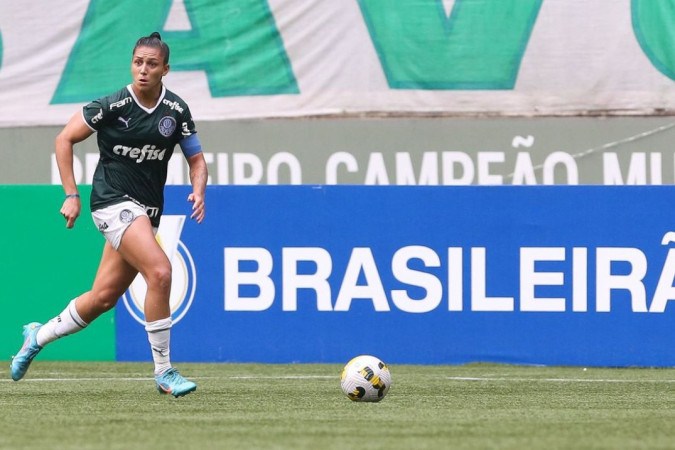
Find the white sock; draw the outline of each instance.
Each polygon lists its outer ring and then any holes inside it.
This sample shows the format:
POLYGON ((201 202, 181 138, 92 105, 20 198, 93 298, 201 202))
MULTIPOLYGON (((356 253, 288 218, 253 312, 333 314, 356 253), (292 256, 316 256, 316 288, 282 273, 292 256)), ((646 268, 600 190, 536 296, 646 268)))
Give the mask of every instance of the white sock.
POLYGON ((59 338, 78 332, 85 328, 88 324, 82 320, 76 309, 74 298, 61 313, 43 325, 38 331, 36 338, 37 343, 42 347, 59 338))
POLYGON ((158 375, 171 368, 170 357, 170 331, 172 323, 170 316, 169 318, 159 320, 147 323, 145 328, 148 334, 148 338, 151 347, 153 359, 155 365, 154 374, 158 375))

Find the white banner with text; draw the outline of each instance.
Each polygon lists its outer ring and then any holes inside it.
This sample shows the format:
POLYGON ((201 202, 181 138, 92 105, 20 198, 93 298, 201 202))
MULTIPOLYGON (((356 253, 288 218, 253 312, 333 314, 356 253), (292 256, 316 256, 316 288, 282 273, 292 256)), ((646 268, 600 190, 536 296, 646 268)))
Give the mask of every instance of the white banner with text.
POLYGON ((667 114, 675 112, 675 0, 599 0, 591 2, 560 0, 309 0, 118 0, 55 0, 26 3, 0 0, 0 127, 62 124, 83 104, 129 84, 131 52, 137 39, 158 30, 171 49, 170 70, 164 83, 188 102, 196 120, 367 114, 558 115, 599 114, 667 114))

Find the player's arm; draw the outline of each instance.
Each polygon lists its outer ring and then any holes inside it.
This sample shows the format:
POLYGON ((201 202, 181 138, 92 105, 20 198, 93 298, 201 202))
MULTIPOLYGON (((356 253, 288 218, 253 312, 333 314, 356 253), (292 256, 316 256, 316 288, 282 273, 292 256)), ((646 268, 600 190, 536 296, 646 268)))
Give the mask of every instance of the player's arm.
POLYGON ((189 168, 190 179, 193 191, 188 197, 188 201, 193 202, 191 218, 196 220, 200 224, 205 217, 205 192, 208 176, 207 166, 202 151, 191 156, 187 157, 189 168))
POLYGON ((185 105, 181 120, 181 126, 179 129, 182 137, 178 143, 188 163, 190 180, 192 187, 192 192, 188 197, 188 201, 193 203, 191 218, 201 223, 205 215, 205 192, 208 176, 207 166, 202 151, 202 146, 198 135, 195 131, 195 126, 189 108, 185 105))
POLYGON ((66 197, 60 211, 66 220, 66 224, 67 228, 72 228, 81 211, 81 202, 79 197, 71 196, 74 194, 79 194, 73 171, 73 146, 91 135, 93 131, 85 122, 81 112, 78 111, 74 114, 66 125, 57 136, 55 142, 55 152, 56 160, 60 175, 62 184, 66 197))

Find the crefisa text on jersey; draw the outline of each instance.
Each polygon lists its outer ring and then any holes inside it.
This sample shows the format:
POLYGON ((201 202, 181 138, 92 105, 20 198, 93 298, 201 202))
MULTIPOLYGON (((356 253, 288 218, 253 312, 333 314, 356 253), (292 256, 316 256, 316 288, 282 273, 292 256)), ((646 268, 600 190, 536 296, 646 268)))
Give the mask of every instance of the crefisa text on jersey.
POLYGON ((653 274, 648 278, 648 253, 638 248, 603 247, 593 248, 535 247, 521 247, 515 261, 518 277, 496 288, 491 285, 487 268, 488 250, 483 247, 450 247, 440 252, 427 246, 412 245, 400 248, 391 255, 378 255, 369 247, 353 247, 345 267, 336 267, 335 260, 327 249, 319 247, 283 247, 276 258, 269 249, 261 247, 224 247, 224 310, 229 311, 266 311, 279 299, 283 311, 297 311, 300 290, 311 295, 302 295, 301 307, 323 311, 350 311, 354 301, 371 303, 374 312, 386 312, 395 309, 409 313, 428 313, 441 308, 450 312, 472 311, 493 312, 542 312, 609 313, 616 302, 636 313, 664 313, 669 302, 675 299, 675 248, 668 249, 666 261, 651 266, 653 274), (617 273, 611 268, 618 264, 630 267, 629 272, 617 273), (558 263, 558 267, 541 270, 541 263, 558 263), (308 265, 315 267, 305 274, 297 268, 308 265), (488 295, 488 291, 508 293, 504 296, 488 295), (549 295, 541 295, 540 288, 549 288, 549 295), (410 296, 410 288, 414 288, 418 295, 410 296), (648 292, 653 293, 649 302, 648 292), (612 295, 622 291, 623 295, 612 295))
POLYGON ((113 147, 113 151, 115 154, 127 157, 136 160, 136 163, 140 163, 146 160, 163 160, 166 152, 166 148, 162 149, 158 149, 155 145, 146 144, 141 148, 130 147, 122 145, 117 145, 113 147))
POLYGON ((183 113, 183 108, 178 102, 165 99, 163 99, 162 102, 163 104, 168 106, 173 110, 175 110, 179 112, 179 113, 183 113))

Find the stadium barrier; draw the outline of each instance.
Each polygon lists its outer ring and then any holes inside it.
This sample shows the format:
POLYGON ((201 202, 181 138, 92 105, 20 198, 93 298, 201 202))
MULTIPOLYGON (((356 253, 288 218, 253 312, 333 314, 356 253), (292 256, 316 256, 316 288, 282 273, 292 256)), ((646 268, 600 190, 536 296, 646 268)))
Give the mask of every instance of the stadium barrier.
MULTIPOLYGON (((22 344, 21 327, 27 322, 48 320, 61 312, 72 298, 89 289, 97 269, 103 243, 103 238, 96 229, 85 206, 75 228, 67 230, 63 218, 59 213, 63 200, 63 189, 59 186, 34 186, 0 185, 0 203, 5 211, 4 218, 0 223, 0 249, 3 258, 0 273, 0 304, 4 313, 0 317, 0 353, 7 359, 17 351, 22 344)), ((114 314, 108 313, 90 325, 85 332, 71 336, 45 348, 39 359, 100 361, 115 360, 115 337, 114 314)), ((90 186, 80 186, 83 205, 88 205, 90 186)))
MULTIPOLYGON (((168 186, 165 213, 158 235, 175 268, 171 298, 173 319, 172 358, 176 361, 213 362, 344 362, 356 354, 373 353, 391 363, 454 364, 481 361, 527 364, 602 366, 671 366, 675 364, 670 300, 675 298, 674 214, 671 206, 672 186, 426 187, 302 186, 210 186, 207 195, 207 219, 200 225, 189 219, 188 186, 168 186)), ((82 217, 76 231, 66 230, 58 213, 62 192, 55 186, 25 187, 0 187, 3 201, 13 212, 2 235, 5 254, 2 342, 7 353, 15 350, 19 327, 24 321, 48 318, 92 282, 102 240, 87 217, 82 217), (29 206, 26 217, 15 212, 20 204, 29 206)), ((138 279, 122 298, 113 316, 91 325, 98 334, 87 331, 55 343, 45 358, 109 358, 125 361, 150 361, 142 319, 144 284, 138 279)))

